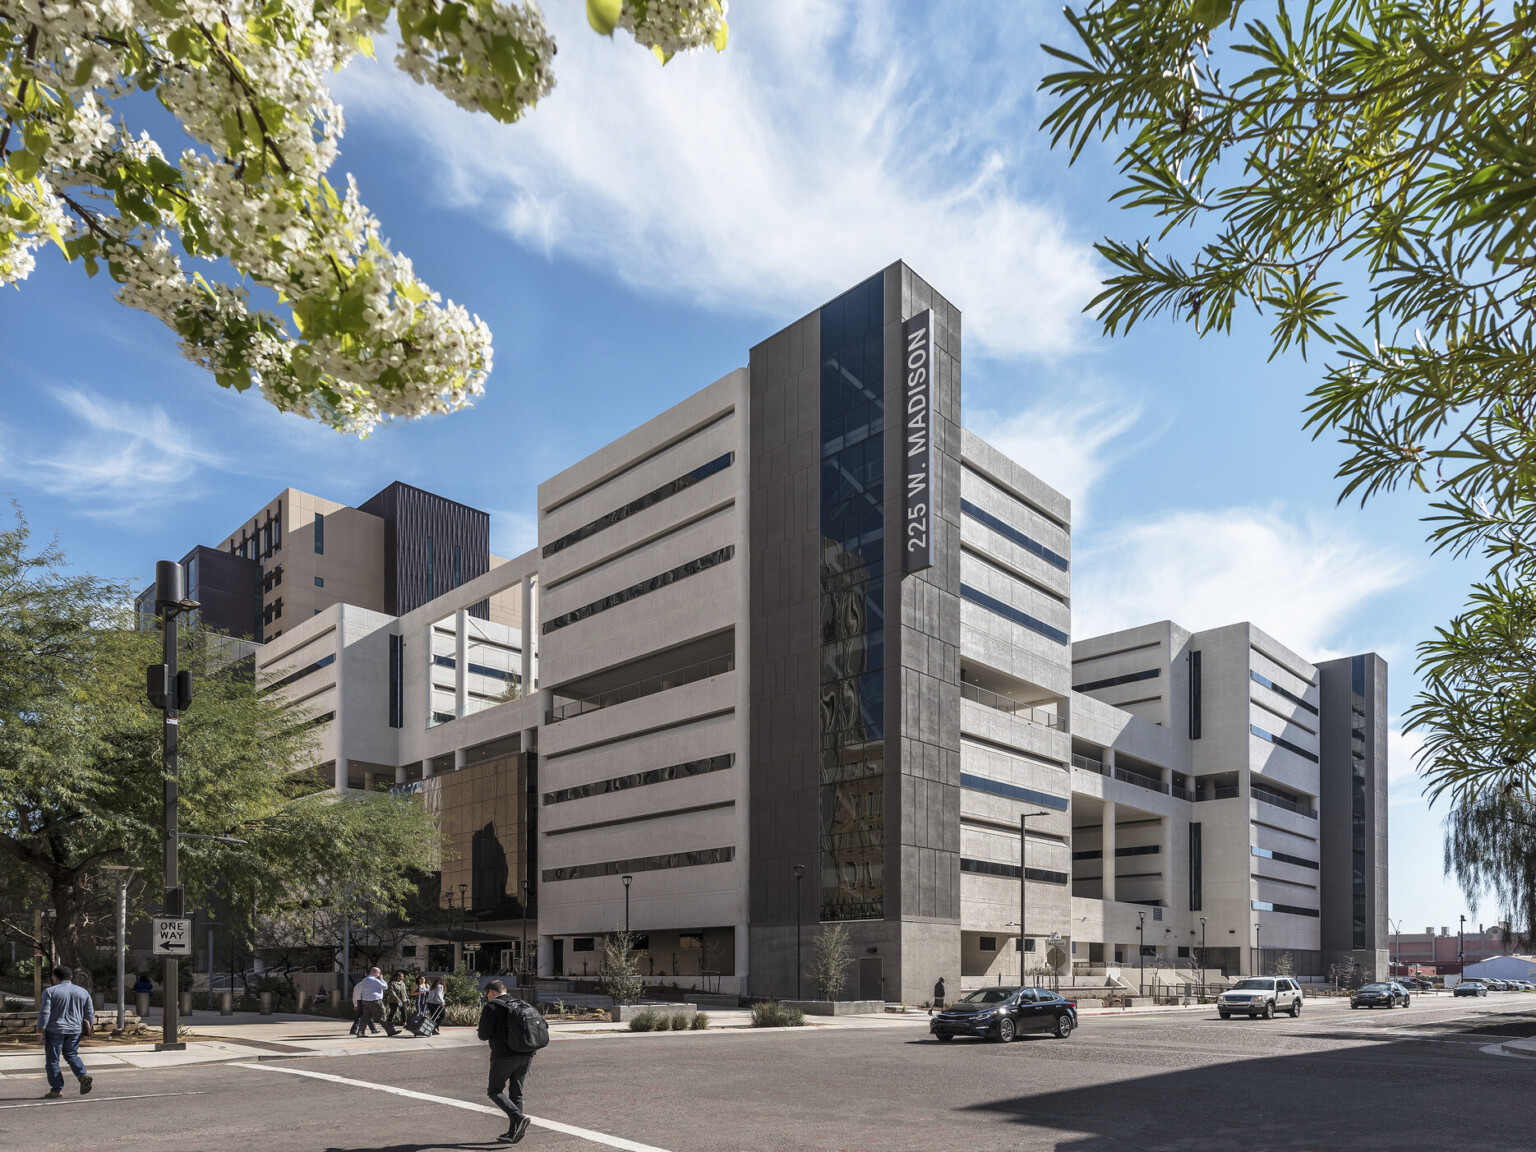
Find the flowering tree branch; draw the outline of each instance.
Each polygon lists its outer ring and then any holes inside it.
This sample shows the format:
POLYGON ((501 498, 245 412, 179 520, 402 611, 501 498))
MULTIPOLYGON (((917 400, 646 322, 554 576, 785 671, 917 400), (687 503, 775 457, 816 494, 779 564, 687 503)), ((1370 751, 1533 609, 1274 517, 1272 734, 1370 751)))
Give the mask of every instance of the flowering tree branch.
MULTIPOLYGON (((48 242, 93 277, 104 263, 122 302, 157 316, 176 331, 183 353, 234 390, 257 387, 273 405, 363 435, 383 420, 456 410, 481 393, 492 366, 491 333, 481 320, 419 280, 408 258, 389 247, 349 176, 340 188, 328 178, 345 126, 325 80, 359 52, 370 55, 392 16, 401 37, 395 65, 463 107, 507 124, 520 119, 553 89, 554 44, 535 0, 46 0, 0 0, 0 40, 5 54, 0 93, 0 285, 24 281, 48 242), (151 91, 192 143, 171 161, 150 134, 130 128, 128 97, 151 91), (252 287, 276 306, 254 305, 252 287)), ((725 0, 586 0, 589 23, 602 34, 622 29, 664 62, 677 52, 726 44, 725 0)))

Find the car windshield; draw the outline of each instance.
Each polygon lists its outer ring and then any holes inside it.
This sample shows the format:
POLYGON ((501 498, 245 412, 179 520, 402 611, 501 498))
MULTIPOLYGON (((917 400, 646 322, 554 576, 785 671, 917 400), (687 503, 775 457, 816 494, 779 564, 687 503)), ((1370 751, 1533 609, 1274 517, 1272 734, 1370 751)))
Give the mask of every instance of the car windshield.
POLYGON ((1233 986, 1234 990, 1259 990, 1268 991, 1274 989, 1274 979, 1249 978, 1240 981, 1233 986))
POLYGON ((1371 983, 1362 987, 1361 991, 1370 991, 1379 992, 1388 991, 1390 986, 1383 983, 1371 983))
POLYGON ((964 997, 960 1002, 967 1004, 989 1004, 1000 1003, 1008 999, 1017 989, 1007 988, 992 988, 978 990, 964 997))

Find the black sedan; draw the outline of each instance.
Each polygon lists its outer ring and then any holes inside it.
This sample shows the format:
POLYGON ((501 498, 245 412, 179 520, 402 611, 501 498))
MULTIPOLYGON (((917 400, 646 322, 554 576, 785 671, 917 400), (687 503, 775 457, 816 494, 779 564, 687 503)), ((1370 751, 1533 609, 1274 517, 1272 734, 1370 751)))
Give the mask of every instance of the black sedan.
POLYGON ((1487 986, 1478 980, 1463 980, 1454 987, 1453 997, 1467 997, 1487 996, 1487 986))
POLYGON ((1400 1002, 1405 1008, 1409 1003, 1410 997, 1408 991, 1395 982, 1368 983, 1351 993, 1351 1008, 1372 1007, 1396 1008, 1400 1002))
POLYGON ((949 1041, 958 1036, 982 1037, 1006 1043, 1025 1032, 1048 1032, 1059 1038, 1068 1038, 1078 1022, 1076 1004, 1047 989, 995 987, 975 990, 953 1006, 936 1014, 930 1024, 930 1033, 942 1041, 949 1041))

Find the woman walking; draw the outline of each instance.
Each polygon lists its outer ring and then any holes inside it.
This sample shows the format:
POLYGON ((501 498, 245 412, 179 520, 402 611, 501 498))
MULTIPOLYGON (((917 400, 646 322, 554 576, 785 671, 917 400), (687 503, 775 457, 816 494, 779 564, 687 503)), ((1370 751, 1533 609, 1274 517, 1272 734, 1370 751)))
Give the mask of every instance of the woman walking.
POLYGON ((386 1009, 385 1027, 389 1028, 395 1023, 398 1015, 398 1024, 403 1027, 408 1021, 407 1005, 411 998, 404 972, 397 971, 392 975, 385 992, 384 1001, 386 1009))

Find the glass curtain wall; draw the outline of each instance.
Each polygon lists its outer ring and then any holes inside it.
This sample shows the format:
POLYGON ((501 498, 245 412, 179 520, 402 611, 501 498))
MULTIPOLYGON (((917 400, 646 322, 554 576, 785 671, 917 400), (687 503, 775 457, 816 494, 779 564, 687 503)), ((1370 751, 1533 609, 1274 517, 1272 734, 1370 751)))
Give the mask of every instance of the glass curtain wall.
POLYGON ((883 273, 824 306, 820 313, 820 422, 821 436, 819 602, 821 636, 819 810, 820 920, 880 919, 884 914, 884 534, 883 273))

